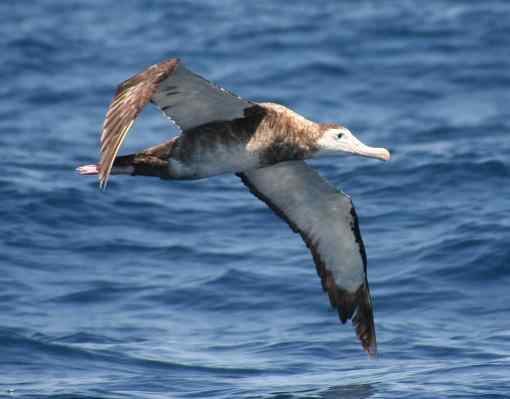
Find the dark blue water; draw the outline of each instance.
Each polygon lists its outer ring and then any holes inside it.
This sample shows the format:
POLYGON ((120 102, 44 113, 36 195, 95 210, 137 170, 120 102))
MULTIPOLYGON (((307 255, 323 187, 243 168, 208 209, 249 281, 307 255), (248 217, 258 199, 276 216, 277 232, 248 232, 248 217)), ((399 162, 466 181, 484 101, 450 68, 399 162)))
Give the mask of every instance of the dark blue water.
MULTIPOLYGON (((501 398, 510 396, 510 3, 506 1, 467 2, 441 0, 388 2, 370 1, 320 2, 296 1, 283 6, 271 1, 242 2, 134 1, 117 2, 60 0, 43 2, 7 1, 0 3, 0 143, 1 153, 0 194, 0 397, 67 398, 501 398), (280 102, 317 121, 344 123, 366 143, 391 148, 394 158, 387 164, 365 159, 334 158, 311 162, 334 184, 354 196, 369 257, 369 279, 374 297, 380 358, 367 360, 350 326, 341 326, 321 289, 312 260, 300 238, 250 194, 234 175, 193 182, 165 182, 154 179, 113 176, 107 192, 98 191, 95 179, 75 175, 76 165, 97 162, 100 125, 116 84, 149 65, 178 55, 194 70, 249 99, 280 102)), ((156 144, 175 133, 154 107, 144 112, 121 151, 126 153, 156 144)))

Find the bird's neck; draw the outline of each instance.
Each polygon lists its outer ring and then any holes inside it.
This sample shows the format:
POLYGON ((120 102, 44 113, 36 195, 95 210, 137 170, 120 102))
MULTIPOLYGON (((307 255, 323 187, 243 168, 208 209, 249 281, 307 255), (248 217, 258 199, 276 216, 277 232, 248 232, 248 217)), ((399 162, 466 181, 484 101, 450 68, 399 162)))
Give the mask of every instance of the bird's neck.
POLYGON ((261 150, 261 159, 263 164, 270 165, 279 162, 312 158, 318 149, 317 145, 317 141, 322 133, 318 124, 307 119, 287 108, 278 104, 265 103, 259 104, 267 110, 267 114, 258 129, 253 141, 258 144, 261 150))

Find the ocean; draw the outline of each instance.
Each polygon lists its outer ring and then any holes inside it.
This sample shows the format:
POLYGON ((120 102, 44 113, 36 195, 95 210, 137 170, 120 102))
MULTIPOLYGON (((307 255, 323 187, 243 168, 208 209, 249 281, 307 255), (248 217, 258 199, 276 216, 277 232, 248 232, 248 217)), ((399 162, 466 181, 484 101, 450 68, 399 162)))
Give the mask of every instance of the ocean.
MULTIPOLYGON (((510 3, 506 1, 300 1, 146 1, 53 0, 47 1, 5 1, 0 4, 0 99, 0 199, 0 398, 273 398, 510 398, 510 3), (177 56, 192 70, 247 99, 282 103, 314 121, 342 123, 369 145, 390 148, 392 160, 386 163, 354 157, 326 158, 309 162, 332 184, 353 197, 368 255, 368 276, 374 301, 379 357, 373 361, 362 351, 350 323, 342 326, 322 290, 311 256, 302 241, 232 174, 198 181, 163 181, 152 178, 113 176, 106 191, 99 191, 96 179, 77 175, 75 167, 98 161, 100 130, 107 107, 118 84, 149 65, 177 56)), ((145 109, 120 152, 126 154, 161 142, 178 133, 154 106, 145 109)))

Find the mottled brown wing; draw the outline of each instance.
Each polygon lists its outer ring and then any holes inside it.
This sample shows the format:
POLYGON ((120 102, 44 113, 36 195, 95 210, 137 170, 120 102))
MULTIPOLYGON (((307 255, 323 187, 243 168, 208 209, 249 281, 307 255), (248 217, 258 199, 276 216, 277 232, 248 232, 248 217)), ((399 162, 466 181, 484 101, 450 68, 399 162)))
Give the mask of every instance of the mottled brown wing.
POLYGON ((115 158, 123 141, 138 115, 148 102, 153 102, 183 131, 214 121, 230 120, 244 116, 244 109, 254 105, 215 85, 189 70, 177 59, 172 59, 152 66, 122 83, 118 88, 107 112, 101 137, 101 154, 99 179, 101 187, 105 187, 115 158))
POLYGON ((367 261, 363 242, 360 233, 356 214, 350 198, 330 185, 314 170, 301 160, 281 163, 265 168, 253 170, 239 174, 243 182, 255 196, 264 202, 291 227, 293 231, 299 233, 311 252, 324 289, 328 294, 332 306, 337 309, 340 319, 344 323, 351 318, 364 350, 371 356, 375 356, 377 351, 375 328, 373 317, 373 308, 366 273, 367 261))
POLYGON ((180 61, 176 59, 172 59, 150 67, 144 71, 132 77, 124 82, 119 86, 107 112, 102 131, 101 138, 101 152, 99 178, 101 189, 106 186, 113 163, 121 145, 133 123, 136 118, 158 89, 161 81, 173 73, 180 61))

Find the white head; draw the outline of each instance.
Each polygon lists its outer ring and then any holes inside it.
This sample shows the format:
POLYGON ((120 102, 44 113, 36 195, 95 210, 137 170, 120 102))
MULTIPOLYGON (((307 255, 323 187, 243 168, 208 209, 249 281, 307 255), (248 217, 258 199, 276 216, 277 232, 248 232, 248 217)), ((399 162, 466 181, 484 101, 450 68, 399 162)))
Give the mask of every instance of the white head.
POLYGON ((337 125, 323 125, 324 129, 323 134, 318 141, 319 150, 315 153, 315 157, 319 157, 344 154, 345 155, 355 155, 379 159, 387 162, 390 158, 390 154, 388 150, 384 148, 380 148, 370 147, 364 144, 360 141, 345 127, 337 125))

